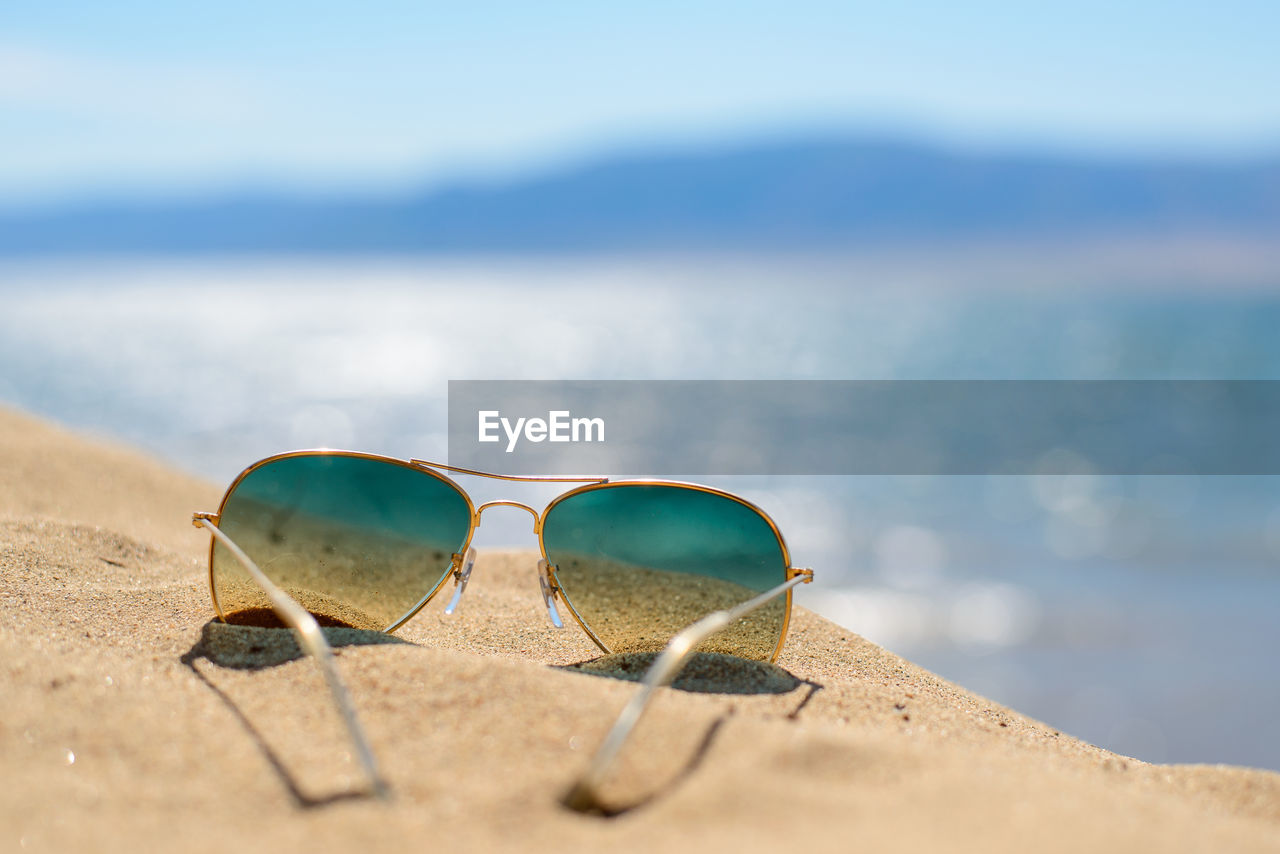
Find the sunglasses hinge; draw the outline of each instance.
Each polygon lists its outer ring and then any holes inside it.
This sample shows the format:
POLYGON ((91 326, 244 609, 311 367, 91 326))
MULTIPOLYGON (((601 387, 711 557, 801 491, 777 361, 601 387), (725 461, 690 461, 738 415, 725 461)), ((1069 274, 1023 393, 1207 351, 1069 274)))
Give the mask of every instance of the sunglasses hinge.
POLYGON ((812 583, 814 572, 811 568, 787 567, 787 580, 803 576, 805 580, 801 583, 812 583))
POLYGON ((201 521, 207 521, 215 525, 219 524, 220 518, 219 514, 211 512, 196 512, 192 514, 192 523, 194 527, 201 527, 201 521))

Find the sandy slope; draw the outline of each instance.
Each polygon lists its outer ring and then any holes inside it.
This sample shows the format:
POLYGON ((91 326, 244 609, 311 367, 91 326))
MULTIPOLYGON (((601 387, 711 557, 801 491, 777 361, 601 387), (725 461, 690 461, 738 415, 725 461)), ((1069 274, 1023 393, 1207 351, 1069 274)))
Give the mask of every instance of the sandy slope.
POLYGON ((1280 850, 1280 774, 1222 766, 1153 766, 1097 749, 975 696, 807 612, 799 611, 779 670, 752 665, 703 674, 702 685, 722 692, 667 691, 647 717, 606 795, 624 811, 610 819, 572 814, 556 802, 635 686, 552 666, 589 661, 596 654, 577 630, 556 631, 544 620, 530 553, 483 553, 459 613, 447 618, 436 601, 398 633, 402 642, 343 646, 338 659, 395 794, 390 804, 348 795, 362 784, 317 672, 306 659, 266 664, 281 632, 211 624, 203 557, 208 535, 189 527, 189 511, 215 507, 219 488, 172 473, 133 452, 90 442, 22 415, 0 414, 0 850, 293 850, 454 849, 782 850, 801 845, 822 850, 1280 850))

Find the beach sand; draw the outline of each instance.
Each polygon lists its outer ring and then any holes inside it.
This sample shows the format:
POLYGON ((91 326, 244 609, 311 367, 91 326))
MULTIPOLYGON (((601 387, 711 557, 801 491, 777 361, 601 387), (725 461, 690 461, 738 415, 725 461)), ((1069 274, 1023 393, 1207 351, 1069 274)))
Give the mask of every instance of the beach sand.
POLYGON ((629 658, 572 667, 598 657, 580 630, 551 628, 540 605, 533 552, 482 552, 459 611, 446 618, 441 596, 391 638, 367 632, 337 632, 338 662, 393 792, 389 803, 359 796, 364 782, 314 662, 290 657, 287 632, 212 623, 205 564, 209 535, 190 526, 191 511, 215 509, 221 487, 175 473, 136 452, 89 440, 22 414, 0 412, 0 851, 144 850, 247 851, 336 850, 577 850, 1280 851, 1280 775, 1232 766, 1154 766, 1096 748, 951 684, 800 608, 778 667, 708 661, 680 690, 663 690, 603 793, 618 813, 610 818, 569 812, 558 802, 637 686, 609 676, 641 669, 629 658))

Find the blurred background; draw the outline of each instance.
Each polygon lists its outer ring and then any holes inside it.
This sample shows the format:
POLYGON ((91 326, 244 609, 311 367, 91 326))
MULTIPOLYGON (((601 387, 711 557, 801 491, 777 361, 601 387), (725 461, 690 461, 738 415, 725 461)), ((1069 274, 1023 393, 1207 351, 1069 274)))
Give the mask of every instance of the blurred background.
MULTIPOLYGON (((0 15, 0 402, 139 445, 190 471, 224 482, 253 459, 287 448, 320 445, 443 458, 447 379, 1280 379, 1280 65, 1274 46, 1280 11, 1274 3, 936 3, 473 4, 464 9, 420 3, 228 3, 197 10, 156 2, 8 4, 0 15)), ((1280 703, 1280 479, 1273 477, 1107 477, 1081 460, 1075 474, 1054 476, 722 478, 776 517, 798 562, 820 573, 801 603, 961 684, 1091 742, 1153 762, 1231 762, 1280 769, 1274 710, 1280 703)), ((481 529, 477 545, 535 545, 523 521, 481 529)), ((476 496, 511 497, 512 485, 474 484, 476 496)))

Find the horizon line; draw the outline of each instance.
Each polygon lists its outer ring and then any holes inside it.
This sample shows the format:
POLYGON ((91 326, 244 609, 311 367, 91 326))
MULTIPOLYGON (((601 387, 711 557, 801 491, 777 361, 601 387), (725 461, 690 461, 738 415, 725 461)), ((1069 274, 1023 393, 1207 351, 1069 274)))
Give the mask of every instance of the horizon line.
POLYGON ((1098 145, 1029 136, 993 138, 908 130, 831 128, 791 129, 693 137, 669 136, 582 145, 517 164, 457 165, 436 171, 422 170, 417 178, 365 175, 331 183, 300 176, 269 175, 270 170, 258 169, 183 182, 137 180, 105 183, 66 192, 34 193, 19 202, 0 200, 0 217, 57 214, 106 208, 151 208, 243 202, 320 203, 335 202, 384 204, 418 199, 454 190, 500 189, 607 165, 701 157, 810 146, 863 145, 969 158, 1028 159, 1052 163, 1221 167, 1280 164, 1280 138, 1232 146, 1171 148, 1152 145, 1098 145))

